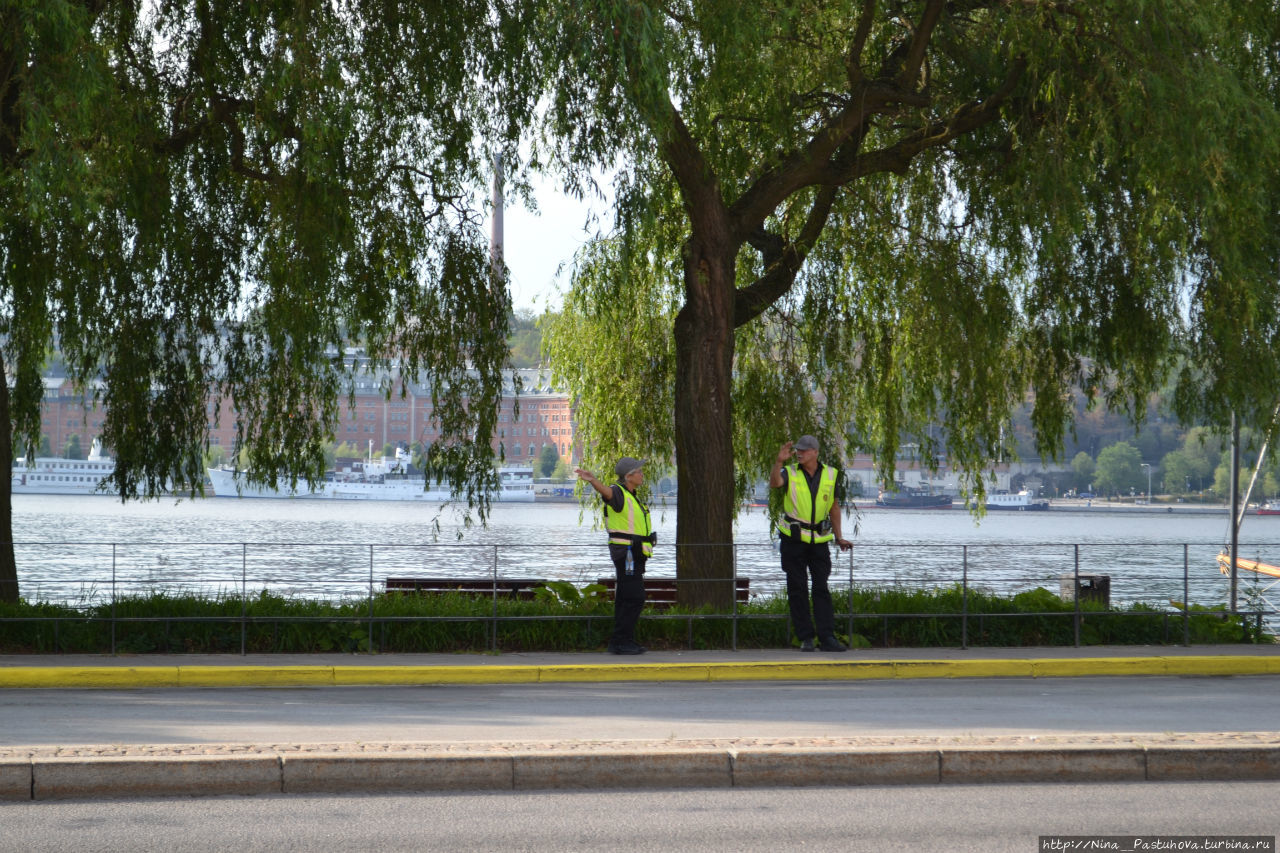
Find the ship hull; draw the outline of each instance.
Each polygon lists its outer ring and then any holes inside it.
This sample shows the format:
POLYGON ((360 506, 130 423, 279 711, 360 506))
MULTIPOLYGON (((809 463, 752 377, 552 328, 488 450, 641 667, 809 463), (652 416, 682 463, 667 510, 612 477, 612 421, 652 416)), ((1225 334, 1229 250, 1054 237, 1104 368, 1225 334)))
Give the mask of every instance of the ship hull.
MULTIPOLYGON (((436 485, 426 489, 422 480, 401 479, 384 482, 345 482, 325 481, 310 489, 304 481, 299 481, 296 488, 291 488, 283 478, 273 487, 247 483, 242 476, 223 469, 210 469, 208 473, 215 497, 318 500, 406 501, 436 503, 449 501, 451 497, 449 488, 436 485)), ((501 502, 534 502, 534 495, 531 480, 527 483, 504 484, 493 500, 501 502)))

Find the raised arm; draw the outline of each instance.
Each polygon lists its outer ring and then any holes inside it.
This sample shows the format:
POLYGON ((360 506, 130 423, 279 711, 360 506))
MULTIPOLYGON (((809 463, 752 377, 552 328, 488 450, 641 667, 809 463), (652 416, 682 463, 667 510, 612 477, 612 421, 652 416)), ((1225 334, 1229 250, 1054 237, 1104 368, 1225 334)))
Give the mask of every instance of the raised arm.
POLYGON ((793 442, 787 441, 781 447, 776 458, 771 470, 770 479, 770 487, 775 488, 779 488, 783 486, 782 467, 792 456, 792 446, 793 442))
POLYGON ((613 492, 611 486, 603 483, 591 472, 582 468, 576 468, 575 471, 579 478, 589 484, 606 500, 612 499, 613 492))

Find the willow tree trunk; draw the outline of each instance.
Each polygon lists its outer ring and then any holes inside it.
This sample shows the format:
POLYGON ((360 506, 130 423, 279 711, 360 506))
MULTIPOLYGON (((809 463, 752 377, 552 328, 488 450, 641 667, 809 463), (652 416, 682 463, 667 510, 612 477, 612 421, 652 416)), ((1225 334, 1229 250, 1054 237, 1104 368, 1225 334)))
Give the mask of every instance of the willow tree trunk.
MULTIPOLYGON (((0 601, 14 603, 18 602, 19 590, 13 541, 12 506, 12 477, 0 486, 0 601)), ((12 422, 10 412, 10 398, 6 371, 0 358, 0 381, 0 403, 0 457, 12 471, 13 462, 12 441, 12 422)))
POLYGON ((728 249, 728 241, 691 238, 684 251, 686 301, 675 320, 676 369, 675 384, 675 438, 678 473, 677 521, 677 572, 680 603, 695 606, 709 604, 721 610, 732 606, 734 566, 732 542, 734 479, 731 394, 734 341, 734 253, 728 249))

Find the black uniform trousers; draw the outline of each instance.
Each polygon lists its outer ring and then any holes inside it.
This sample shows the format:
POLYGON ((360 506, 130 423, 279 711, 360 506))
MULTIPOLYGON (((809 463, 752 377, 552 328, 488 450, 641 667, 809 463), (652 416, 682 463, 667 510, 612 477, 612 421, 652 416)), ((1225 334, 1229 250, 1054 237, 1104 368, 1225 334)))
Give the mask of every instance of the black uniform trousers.
POLYGON ((646 599, 643 577, 646 560, 641 544, 624 545, 609 543, 610 556, 615 567, 616 577, 614 616, 614 630, 609 642, 610 646, 623 646, 635 643, 635 629, 644 606, 646 599), (626 574, 626 556, 630 549, 633 560, 633 575, 626 574))
POLYGON ((786 577, 790 618, 797 637, 801 641, 833 637, 835 628, 833 606, 828 585, 831 568, 830 550, 827 543, 807 543, 784 534, 780 538, 781 565, 786 577), (810 576, 812 581, 812 619, 810 615, 810 576))

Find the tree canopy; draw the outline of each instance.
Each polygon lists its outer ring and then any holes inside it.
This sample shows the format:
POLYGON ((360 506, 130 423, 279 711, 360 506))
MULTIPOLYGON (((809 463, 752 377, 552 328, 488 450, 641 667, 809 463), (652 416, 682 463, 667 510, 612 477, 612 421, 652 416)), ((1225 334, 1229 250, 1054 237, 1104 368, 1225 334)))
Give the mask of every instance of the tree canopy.
MULTIPOLYGON (((1141 420, 1147 394, 1171 382, 1180 418, 1267 424, 1280 378, 1277 306, 1280 16, 1274 0, 896 0, 783 0, 751 5, 732 0, 465 0, 444 4, 357 0, 214 4, 193 0, 14 0, 0 14, 0 352, 1 454, 39 442, 40 367, 55 343, 75 381, 98 390, 118 491, 125 499, 171 487, 198 490, 209 418, 234 417, 253 478, 318 477, 350 372, 374 367, 392 394, 403 376, 428 378, 444 441, 432 442, 425 467, 483 505, 510 321, 503 277, 491 269, 474 203, 496 148, 515 163, 521 133, 537 125, 531 168, 555 167, 581 192, 600 168, 616 174, 617 230, 584 249, 563 313, 546 334, 556 368, 579 398, 578 425, 594 457, 675 458, 679 469, 677 544, 725 546, 677 556, 682 578, 722 580, 730 575, 733 509, 785 439, 816 432, 829 462, 856 449, 872 451, 886 472, 904 439, 932 457, 944 449, 979 494, 987 462, 1009 455, 1011 411, 1029 397, 1040 448, 1052 453, 1071 426, 1072 387, 1141 420)), ((0 596, 18 595, 11 547, 0 549, 0 596)), ((0 536, 12 529, 8 495, 0 489, 0 536)))
POLYGON ((1095 475, 1095 480, 1098 490, 1105 494, 1112 495, 1131 490, 1142 491, 1141 487, 1145 485, 1145 477, 1141 467, 1141 458, 1136 448, 1126 442, 1120 442, 1105 449, 1099 454, 1095 475))
MULTIPOLYGON (((95 380, 104 414, 102 438, 116 459, 114 484, 124 498, 201 487, 208 422, 233 416, 253 479, 272 481, 278 473, 318 480, 352 370, 381 369, 389 395, 405 376, 432 381, 441 432, 455 439, 434 444, 427 465, 481 503, 494 478, 488 438, 496 421, 509 320, 504 277, 492 270, 476 200, 495 150, 509 148, 528 121, 530 69, 519 46, 518 5, 461 0, 444 4, 375 0, 208 3, 196 0, 14 0, 0 14, 0 356, 8 383, 0 383, 0 457, 38 444, 42 366, 55 343, 71 375, 82 387, 95 380), (359 361, 342 357, 353 343, 363 349, 359 361)), ((0 548, 0 597, 18 597, 11 544, 0 548)), ((12 543, 9 492, 0 489, 0 537, 12 543)))
MULTIPOLYGON (((869 450, 887 472, 903 439, 919 445, 927 459, 945 451, 975 493, 990 460, 1009 456, 1008 419, 1027 398, 1041 451, 1051 456, 1071 426, 1071 388, 1142 420, 1146 395, 1172 381, 1178 415, 1223 424, 1233 409, 1248 423, 1269 415, 1279 381, 1277 289, 1280 114, 1277 110, 1278 10, 1274 0, 1100 0, 1091 3, 987 0, 901 2, 802 0, 765 3, 587 0, 575 14, 556 14, 542 54, 553 69, 548 133, 572 180, 585 181, 589 169, 616 166, 617 231, 583 250, 561 318, 548 334, 553 364, 579 397, 578 424, 597 456, 675 454, 679 466, 678 545, 730 541, 732 515, 749 482, 763 475, 782 441, 810 431, 822 436, 825 456, 869 450)), ((728 577, 728 556, 679 562, 682 577, 728 577)))

